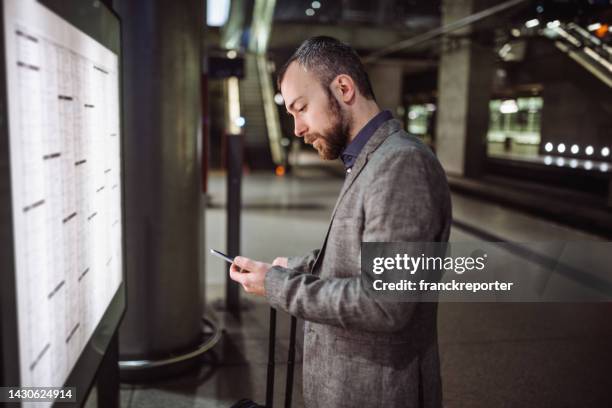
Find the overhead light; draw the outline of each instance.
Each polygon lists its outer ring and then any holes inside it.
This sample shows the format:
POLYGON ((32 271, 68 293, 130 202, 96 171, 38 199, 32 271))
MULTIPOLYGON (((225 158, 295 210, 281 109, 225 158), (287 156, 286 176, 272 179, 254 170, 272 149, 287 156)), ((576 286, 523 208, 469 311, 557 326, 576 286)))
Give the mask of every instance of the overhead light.
POLYGON ((314 1, 311 3, 311 7, 314 9, 319 9, 321 7, 321 3, 318 1, 314 1))
POLYGON ((609 167, 607 163, 601 163, 600 166, 600 171, 605 172, 607 172, 609 167))
POLYGON ((528 28, 533 28, 539 25, 539 20, 537 19, 533 19, 526 22, 525 25, 528 28))
POLYGON ((590 160, 586 160, 584 164, 584 168, 587 170, 591 170, 593 166, 593 164, 590 160))
POLYGON ((235 59, 237 56, 237 52, 234 50, 229 50, 226 55, 228 59, 235 59))
POLYGON ((608 157, 610 154, 610 149, 607 147, 603 147, 601 150, 601 155, 604 157, 608 157))
POLYGON ((550 142, 549 142, 545 144, 545 148, 544 146, 546 152, 550 152, 552 151, 554 147, 552 143, 550 142))
POLYGON ((557 151, 560 153, 564 153, 566 148, 564 144, 562 143, 560 143, 557 147, 557 151))
POLYGON ((602 27, 601 23, 593 23, 595 24, 588 25, 587 28, 590 31, 595 31, 602 27))
POLYGON ((590 156, 591 155, 593 154, 594 150, 593 146, 590 146, 590 145, 586 147, 585 151, 586 155, 590 156))
POLYGON ((515 37, 519 37, 521 35, 521 31, 519 29, 515 28, 514 28, 511 30, 511 34, 515 37))
POLYGON ((502 101, 502 102, 499 109, 501 113, 505 114, 509 114, 518 112, 518 106, 516 101, 512 99, 510 100, 506 100, 502 101))
POLYGON ((575 159, 571 159, 570 162, 570 167, 575 168, 577 167, 578 161, 575 159))
POLYGON ((551 156, 545 156, 544 161, 545 164, 547 165, 551 165, 553 161, 553 160, 551 156))
POLYGON ((312 16, 316 13, 315 12, 312 8, 308 8, 307 10, 306 8, 305 14, 308 16, 312 16))
POLYGON ((579 146, 575 144, 571 146, 571 150, 570 148, 572 154, 577 154, 579 151, 579 146))
POLYGON ((427 104, 426 105, 426 109, 430 112, 432 112, 436 110, 436 106, 434 104, 430 103, 429 103, 427 104))
POLYGON ((553 29, 558 28, 561 24, 559 20, 553 20, 555 21, 549 22, 547 24, 547 28, 549 29, 553 29))
POLYGON ((565 165, 565 159, 561 157, 558 157, 556 160, 556 162, 557 166, 562 167, 565 165))

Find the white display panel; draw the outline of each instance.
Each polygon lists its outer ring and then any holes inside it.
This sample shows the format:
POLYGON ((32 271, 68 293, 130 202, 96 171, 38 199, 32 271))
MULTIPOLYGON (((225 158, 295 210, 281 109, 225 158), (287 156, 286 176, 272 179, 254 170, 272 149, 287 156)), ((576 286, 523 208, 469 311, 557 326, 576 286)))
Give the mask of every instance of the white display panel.
POLYGON ((122 282, 122 250, 119 77, 118 56, 34 0, 4 0, 4 14, 11 180, 17 297, 21 386, 62 386, 122 282))

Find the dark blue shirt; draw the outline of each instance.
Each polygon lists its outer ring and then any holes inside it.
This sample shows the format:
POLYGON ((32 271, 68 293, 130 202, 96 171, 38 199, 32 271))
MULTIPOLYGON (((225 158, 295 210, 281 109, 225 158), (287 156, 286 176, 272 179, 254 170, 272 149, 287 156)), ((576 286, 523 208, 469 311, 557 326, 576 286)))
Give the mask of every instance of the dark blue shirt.
POLYGON ((393 117, 390 111, 386 110, 380 112, 367 123, 359 132, 353 140, 342 150, 340 157, 343 162, 346 171, 350 173, 350 170, 354 164, 359 154, 370 138, 382 124, 393 117))

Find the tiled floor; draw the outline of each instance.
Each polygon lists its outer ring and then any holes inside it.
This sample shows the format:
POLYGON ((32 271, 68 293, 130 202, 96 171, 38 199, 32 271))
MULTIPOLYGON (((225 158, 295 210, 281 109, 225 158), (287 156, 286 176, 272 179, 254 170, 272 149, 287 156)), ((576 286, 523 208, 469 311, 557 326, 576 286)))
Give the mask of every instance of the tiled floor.
MULTIPOLYGON (((607 373, 612 365, 612 326, 610 322, 612 304, 560 304, 441 303, 439 310, 439 334, 445 407, 612 407, 612 377, 607 373)), ((268 308, 262 301, 246 296, 248 307, 242 314, 240 322, 212 306, 208 309, 224 330, 223 339, 198 370, 180 377, 141 385, 122 385, 122 407, 227 407, 244 396, 264 403, 267 355, 268 308)), ((244 182, 243 238, 241 243, 244 255, 270 262, 275 256, 296 255, 320 245, 342 180, 323 172, 314 171, 297 177, 279 178, 261 174, 246 175, 244 182)), ((560 240, 600 240, 595 236, 551 223, 494 205, 455 195, 453 199, 455 218, 463 223, 508 240, 521 242, 553 239, 560 240)), ((211 205, 206 214, 207 247, 225 249, 224 175, 211 176, 210 189, 211 205)), ((279 312, 275 400, 276 406, 282 406, 288 342, 288 316, 279 312)), ((210 305, 222 297, 226 271, 223 262, 211 257, 206 258, 207 301, 210 305)), ((302 407, 300 362, 301 358, 298 345, 293 407, 302 407)), ((455 227, 450 238, 455 241, 474 241, 482 238, 455 227)), ((96 406, 91 397, 88 407, 96 406)))

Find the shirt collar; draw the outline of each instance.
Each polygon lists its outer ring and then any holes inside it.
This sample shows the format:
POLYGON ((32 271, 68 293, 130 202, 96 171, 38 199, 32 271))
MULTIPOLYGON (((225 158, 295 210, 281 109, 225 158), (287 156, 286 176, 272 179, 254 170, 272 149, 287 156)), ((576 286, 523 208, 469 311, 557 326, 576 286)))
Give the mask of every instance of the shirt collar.
POLYGON ((342 150, 340 157, 343 162, 345 168, 349 173, 359 154, 371 137, 382 124, 393 117, 390 111, 385 110, 380 112, 375 116, 361 129, 353 140, 342 150))

